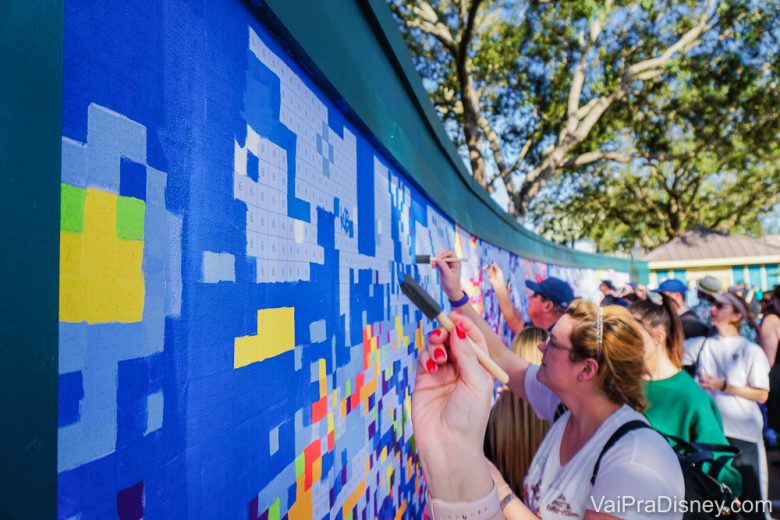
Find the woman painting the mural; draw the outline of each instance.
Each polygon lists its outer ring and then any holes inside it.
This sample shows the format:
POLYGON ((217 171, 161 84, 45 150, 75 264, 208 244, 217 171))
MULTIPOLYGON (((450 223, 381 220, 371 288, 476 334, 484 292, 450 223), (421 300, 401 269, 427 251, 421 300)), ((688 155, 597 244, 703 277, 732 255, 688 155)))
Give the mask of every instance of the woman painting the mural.
POLYGON ((412 417, 416 441, 429 492, 429 505, 433 518, 503 518, 504 513, 513 518, 585 518, 590 520, 628 516, 635 518, 681 518, 676 512, 662 514, 635 507, 623 511, 624 497, 656 503, 659 497, 684 498, 684 480, 675 454, 662 437, 647 427, 623 428, 627 423, 647 425, 641 413, 646 407, 643 391, 645 369, 641 334, 627 309, 616 307, 597 308, 593 303, 575 301, 556 325, 547 341, 539 346, 543 354, 541 366, 532 365, 508 351, 487 326, 470 307, 451 315, 457 325, 455 335, 437 328, 429 336, 427 348, 420 354, 412 403, 412 417), (510 390, 529 402, 538 415, 552 421, 560 401, 569 409, 555 422, 535 456, 523 487, 522 501, 506 490, 495 487, 490 468, 481 451, 489 413, 492 380, 479 364, 465 339, 468 335, 483 349, 489 349, 492 356, 510 375, 510 390), (613 435, 622 429, 622 436, 613 435))

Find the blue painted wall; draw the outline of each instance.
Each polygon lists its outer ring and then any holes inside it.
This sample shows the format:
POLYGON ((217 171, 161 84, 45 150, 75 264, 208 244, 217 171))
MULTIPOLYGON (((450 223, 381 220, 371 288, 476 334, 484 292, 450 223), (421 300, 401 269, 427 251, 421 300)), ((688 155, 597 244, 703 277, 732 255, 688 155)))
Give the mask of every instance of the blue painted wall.
POLYGON ((422 515, 423 487, 408 418, 415 357, 430 326, 397 290, 397 272, 413 273, 443 302, 435 271, 413 263, 414 256, 452 247, 465 259, 463 285, 494 326, 503 328, 493 296, 482 277, 483 266, 495 260, 505 269, 518 307, 528 302, 522 280, 553 275, 569 279, 581 295, 594 294, 601 277, 625 282, 629 274, 558 266, 523 259, 465 233, 422 194, 314 82, 246 5, 238 1, 106 3, 72 0, 65 5, 62 141, 62 191, 58 462, 58 517, 63 518, 354 518, 422 515))

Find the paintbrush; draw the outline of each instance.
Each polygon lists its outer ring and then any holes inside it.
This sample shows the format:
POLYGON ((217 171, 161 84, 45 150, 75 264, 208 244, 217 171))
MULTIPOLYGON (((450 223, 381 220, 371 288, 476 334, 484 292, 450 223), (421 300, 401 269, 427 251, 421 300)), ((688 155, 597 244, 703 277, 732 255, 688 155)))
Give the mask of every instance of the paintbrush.
MULTIPOLYGON (((416 263, 421 264, 427 264, 431 263, 432 255, 416 255, 415 259, 416 263)), ((462 258, 454 258, 452 259, 446 259, 441 261, 449 263, 454 263, 463 262, 468 259, 462 258)))
MULTIPOLYGON (((435 320, 451 334, 454 328, 454 324, 442 310, 438 304, 416 281, 413 277, 404 275, 399 273, 400 286, 401 290, 410 300, 428 319, 435 320)), ((478 347, 471 338, 467 336, 467 341, 476 355, 483 367, 492 374, 494 378, 504 384, 508 384, 509 378, 506 372, 490 358, 487 352, 478 347)))

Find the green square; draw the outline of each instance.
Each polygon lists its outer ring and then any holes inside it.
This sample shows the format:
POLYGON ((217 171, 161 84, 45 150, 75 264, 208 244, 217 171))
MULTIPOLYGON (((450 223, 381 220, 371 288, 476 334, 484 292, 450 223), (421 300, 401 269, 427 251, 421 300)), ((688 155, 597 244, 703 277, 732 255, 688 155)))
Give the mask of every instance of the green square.
POLYGON ((277 498, 275 502, 270 506, 268 513, 268 520, 280 520, 280 499, 277 498))
POLYGON ((346 396, 347 398, 352 395, 351 386, 351 380, 347 380, 346 385, 346 396))
POLYGON ((296 479, 303 475, 305 470, 304 459, 304 454, 299 454, 295 459, 295 463, 296 479))
POLYGON ((65 184, 61 184, 61 230, 65 231, 78 232, 83 231, 84 217, 84 206, 87 190, 65 184))
POLYGON ((144 236, 144 226, 145 202, 139 199, 129 197, 119 196, 117 200, 117 236, 123 240, 143 240, 144 236))

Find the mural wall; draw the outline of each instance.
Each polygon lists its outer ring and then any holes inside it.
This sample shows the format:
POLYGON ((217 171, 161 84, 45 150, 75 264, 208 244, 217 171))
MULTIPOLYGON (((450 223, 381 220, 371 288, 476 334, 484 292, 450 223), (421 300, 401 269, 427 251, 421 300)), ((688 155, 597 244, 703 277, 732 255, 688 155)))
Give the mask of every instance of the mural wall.
POLYGON ((422 516, 423 484, 409 419, 415 356, 431 326, 398 291, 397 273, 413 274, 445 303, 434 271, 413 262, 414 256, 453 247, 464 258, 464 286, 495 327, 504 327, 482 269, 495 260, 505 271, 518 307, 528 303, 522 280, 555 275, 569 280, 580 295, 592 295, 601 276, 626 281, 627 274, 558 267, 520 258, 469 235, 428 202, 319 89, 243 3, 235 1, 109 3, 69 0, 66 4, 63 106, 58 466, 59 518, 205 518, 393 518, 422 516))

